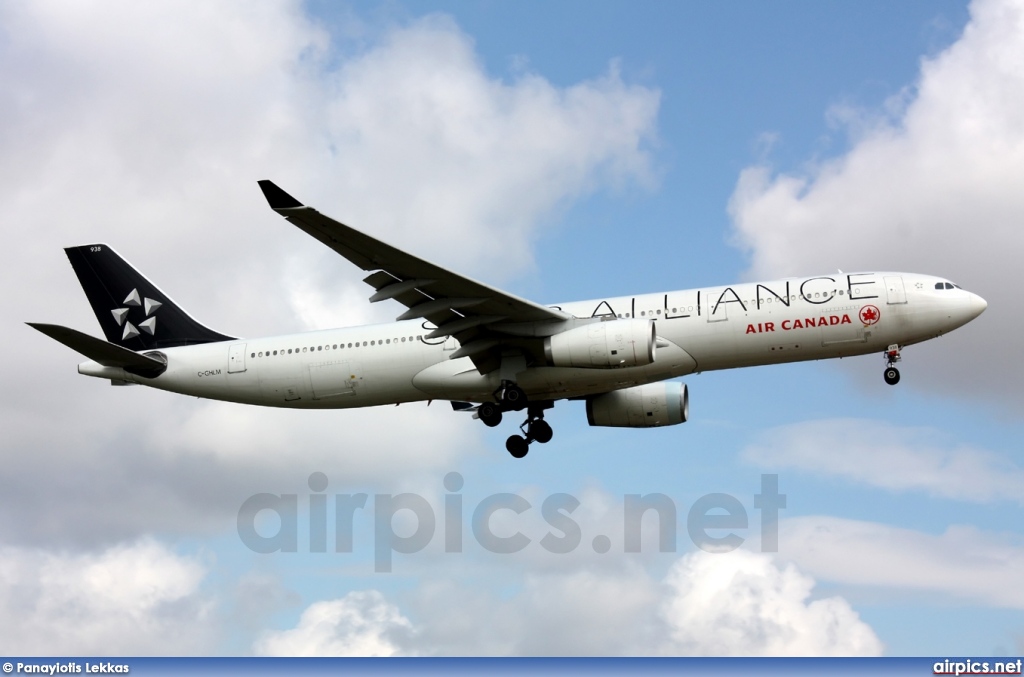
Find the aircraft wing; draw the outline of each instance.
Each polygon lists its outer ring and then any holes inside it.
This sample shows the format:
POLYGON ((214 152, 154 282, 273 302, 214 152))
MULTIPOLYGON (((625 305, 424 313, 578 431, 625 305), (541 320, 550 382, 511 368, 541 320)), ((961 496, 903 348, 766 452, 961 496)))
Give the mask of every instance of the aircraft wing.
POLYGON ((462 346, 452 357, 470 356, 482 374, 497 368, 500 361, 496 352, 502 339, 502 327, 535 323, 561 322, 572 318, 569 314, 537 304, 463 276, 403 251, 322 214, 314 209, 304 205, 269 180, 260 180, 259 185, 272 209, 365 271, 374 271, 363 280, 376 290, 370 297, 371 302, 393 299, 409 308, 395 320, 422 318, 438 327, 427 334, 428 339, 454 335, 462 346))

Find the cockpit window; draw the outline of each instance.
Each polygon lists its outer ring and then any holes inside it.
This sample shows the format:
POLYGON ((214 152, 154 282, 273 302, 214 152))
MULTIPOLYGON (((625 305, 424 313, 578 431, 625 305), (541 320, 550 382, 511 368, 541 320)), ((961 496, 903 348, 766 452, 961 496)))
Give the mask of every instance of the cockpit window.
POLYGON ((940 289, 938 290, 944 289, 944 284, 941 282, 937 282, 935 285, 935 289, 940 289))
POLYGON ((945 288, 948 289, 953 289, 954 287, 955 286, 951 283, 947 282, 945 284, 945 288))

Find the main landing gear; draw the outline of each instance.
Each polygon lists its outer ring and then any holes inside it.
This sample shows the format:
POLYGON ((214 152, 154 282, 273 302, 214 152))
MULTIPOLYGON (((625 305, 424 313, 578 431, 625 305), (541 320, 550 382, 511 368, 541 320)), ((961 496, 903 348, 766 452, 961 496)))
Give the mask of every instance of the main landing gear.
POLYGON ((483 402, 477 409, 477 416, 487 427, 494 427, 500 424, 505 411, 516 411, 527 409, 527 420, 519 427, 523 434, 510 436, 506 442, 506 448, 513 457, 522 458, 528 453, 529 445, 535 441, 541 444, 549 442, 553 436, 552 428, 543 418, 544 410, 552 407, 553 403, 549 401, 537 402, 528 402, 526 394, 519 386, 510 382, 503 382, 502 386, 494 394, 498 402, 483 402))
POLYGON ((501 387, 493 393, 498 402, 486 402, 480 405, 477 410, 477 416, 489 427, 495 427, 502 422, 502 411, 519 411, 528 405, 526 393, 516 384, 509 382, 503 382, 501 387))
POLYGON ((549 442, 553 436, 553 431, 549 424, 543 419, 543 411, 546 407, 542 404, 531 404, 528 408, 528 419, 519 427, 524 435, 511 435, 506 442, 506 448, 514 458, 523 458, 528 452, 529 444, 535 441, 541 444, 549 442))
POLYGON ((516 384, 509 382, 505 382, 502 386, 500 395, 500 399, 505 409, 519 411, 527 406, 527 397, 525 392, 516 384))
POLYGON ((901 361, 900 347, 897 343, 888 347, 884 354, 886 361, 886 367, 884 373, 884 379, 887 384, 892 385, 896 385, 900 380, 900 374, 898 369, 894 366, 896 362, 901 361))

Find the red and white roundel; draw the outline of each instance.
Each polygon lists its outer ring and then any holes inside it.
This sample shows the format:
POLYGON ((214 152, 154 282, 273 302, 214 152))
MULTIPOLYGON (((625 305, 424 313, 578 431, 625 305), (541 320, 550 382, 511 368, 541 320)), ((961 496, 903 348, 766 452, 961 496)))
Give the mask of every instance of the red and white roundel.
POLYGON ((859 318, 865 326, 872 325, 878 322, 880 318, 880 311, 875 305, 865 305, 860 309, 859 318))

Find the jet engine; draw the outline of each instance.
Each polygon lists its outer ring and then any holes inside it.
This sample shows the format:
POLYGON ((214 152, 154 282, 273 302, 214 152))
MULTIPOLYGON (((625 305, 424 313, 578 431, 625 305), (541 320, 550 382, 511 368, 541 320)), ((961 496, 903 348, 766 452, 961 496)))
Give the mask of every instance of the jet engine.
POLYGON ((587 398, 586 407, 588 421, 591 426, 644 428, 679 424, 688 421, 688 390, 685 384, 677 382, 660 382, 622 389, 587 398))
POLYGON ((624 319, 593 323, 557 334, 545 339, 545 355, 549 364, 560 367, 607 368, 642 366, 653 363, 655 358, 655 328, 653 320, 624 319))

